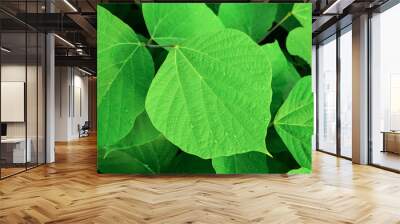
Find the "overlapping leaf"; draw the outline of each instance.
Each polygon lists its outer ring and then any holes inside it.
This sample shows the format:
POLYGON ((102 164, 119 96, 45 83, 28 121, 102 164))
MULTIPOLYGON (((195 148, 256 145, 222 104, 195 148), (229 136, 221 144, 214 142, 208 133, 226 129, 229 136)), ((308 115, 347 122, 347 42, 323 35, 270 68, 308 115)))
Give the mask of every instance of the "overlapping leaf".
POLYGON ((286 43, 288 51, 290 54, 295 55, 300 57, 304 60, 310 65, 311 65, 311 53, 312 47, 311 49, 312 39, 311 30, 310 26, 308 27, 300 27, 295 29, 290 32, 287 38, 286 43))
POLYGON ((287 174, 291 175, 298 174, 309 174, 311 173, 311 169, 307 168, 306 168, 300 167, 302 168, 294 169, 292 170, 287 173, 287 174))
POLYGON ((146 101, 146 109, 153 124, 161 132, 173 143, 186 152, 206 159, 237 154, 252 151, 267 153, 265 146, 266 128, 270 119, 269 107, 271 100, 271 71, 270 64, 266 55, 261 48, 242 32, 228 29, 191 39, 172 49, 151 84, 146 101))
POLYGON ((132 129, 129 134, 122 139, 116 144, 114 144, 110 146, 106 146, 105 149, 105 153, 110 153, 111 151, 118 150, 122 148, 132 148, 136 146, 143 145, 150 142, 155 140, 156 139, 161 136, 161 133, 156 130, 149 119, 147 114, 148 113, 144 112, 142 114, 138 116, 132 129))
POLYGON ((140 42, 132 29, 104 8, 100 6, 98 8, 98 33, 99 37, 98 50, 98 106, 99 126, 99 142, 100 150, 105 146, 115 144, 129 133, 133 127, 136 118, 144 109, 144 103, 146 94, 154 74, 153 62, 150 54, 147 50, 140 42))
POLYGON ((278 5, 269 3, 256 3, 252 4, 246 3, 222 3, 219 9, 218 15, 221 20, 227 28, 233 28, 241 31, 249 35, 254 41, 258 42, 262 40, 265 36, 269 28, 271 27, 277 12, 278 5))
MULTIPOLYGON (((107 153, 105 155, 104 160, 112 160, 114 155, 124 155, 128 158, 124 158, 124 161, 132 161, 141 165, 136 165, 135 169, 139 169, 145 168, 151 173, 159 173, 167 169, 178 150, 178 148, 172 144, 162 136, 161 136, 156 139, 152 141, 142 145, 132 146, 127 146, 119 148, 115 148, 107 153)), ((141 169, 133 173, 140 173, 141 169)))
POLYGON ((238 154, 230 156, 224 157, 213 158, 212 161, 213 166, 217 174, 246 174, 250 173, 254 174, 259 173, 267 173, 268 170, 267 165, 267 155, 263 153, 257 152, 248 152, 246 153, 238 154))
POLYGON ((290 54, 298 56, 304 60, 311 66, 311 56, 312 38, 311 29, 312 31, 311 16, 311 4, 296 4, 293 8, 292 13, 298 20, 301 23, 302 27, 299 27, 291 31, 288 36, 286 42, 287 49, 290 54))
POLYGON ((262 48, 268 56, 271 62, 272 68, 272 87, 273 93, 271 107, 271 112, 273 116, 284 101, 292 88, 300 78, 300 76, 293 67, 293 65, 288 62, 280 47, 278 42, 276 41, 273 43, 264 45, 262 48))
POLYGON ((303 27, 307 27, 311 25, 312 19, 311 15, 312 13, 312 4, 310 3, 304 3, 302 4, 294 4, 292 11, 292 15, 298 20, 303 27))
POLYGON ((278 133, 299 165, 305 168, 311 168, 311 138, 313 131, 313 96, 311 88, 311 76, 306 76, 299 81, 292 90, 285 102, 279 110, 275 118, 274 123, 275 128, 278 133))
POLYGON ((178 4, 174 3, 146 3, 142 5, 143 13, 146 25, 150 34, 152 40, 155 40, 158 44, 166 46, 167 45, 175 45, 180 43, 189 38, 220 30, 224 28, 223 24, 210 8, 203 3, 199 3, 195 4, 191 3, 182 3, 178 4))
POLYGON ((202 159, 196 156, 183 152, 179 152, 177 156, 172 160, 171 164, 166 172, 166 173, 173 174, 189 174, 187 173, 194 174, 214 174, 215 172, 212 165, 211 159, 202 159))

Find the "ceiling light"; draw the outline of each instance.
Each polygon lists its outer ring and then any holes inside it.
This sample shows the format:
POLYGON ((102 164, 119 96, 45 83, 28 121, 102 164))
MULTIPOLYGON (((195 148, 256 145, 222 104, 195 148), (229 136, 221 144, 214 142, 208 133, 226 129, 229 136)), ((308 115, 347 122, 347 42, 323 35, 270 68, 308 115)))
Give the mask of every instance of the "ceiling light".
POLYGON ((63 0, 65 4, 67 4, 74 12, 78 12, 78 10, 67 0, 63 0))
POLYGON ((75 45, 65 39, 60 36, 56 34, 53 35, 63 42, 73 48, 75 48, 75 45))
POLYGON ((324 10, 322 14, 324 15, 331 14, 342 14, 344 9, 346 8, 354 2, 356 0, 335 0, 330 6, 324 10))
POLYGON ((93 74, 85 70, 78 67, 78 70, 90 76, 94 75, 93 74))
POLYGON ((4 47, 1 47, 1 49, 0 47, 1 51, 3 51, 7 53, 10 53, 12 51, 4 47))

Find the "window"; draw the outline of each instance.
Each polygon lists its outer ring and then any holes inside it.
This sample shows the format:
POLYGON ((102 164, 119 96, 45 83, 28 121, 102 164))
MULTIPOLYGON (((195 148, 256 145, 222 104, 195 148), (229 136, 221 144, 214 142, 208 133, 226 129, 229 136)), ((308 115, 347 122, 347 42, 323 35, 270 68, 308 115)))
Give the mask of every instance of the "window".
POLYGON ((342 31, 340 38, 340 145, 340 152, 341 156, 352 158, 352 36, 351 25, 342 31))
POLYGON ((397 170, 400 170, 400 105, 399 101, 400 91, 400 64, 398 58, 398 52, 400 52, 400 45, 397 43, 400 38, 400 34, 396 28, 400 19, 400 5, 397 5, 380 14, 376 14, 371 18, 372 40, 371 57, 372 61, 371 82, 371 96, 370 100, 371 108, 370 114, 371 126, 371 137, 372 145, 370 157, 373 164, 397 170))
POLYGON ((318 50, 318 149, 324 151, 332 153, 336 153, 336 74, 336 36, 333 36, 324 43, 320 44, 318 50))

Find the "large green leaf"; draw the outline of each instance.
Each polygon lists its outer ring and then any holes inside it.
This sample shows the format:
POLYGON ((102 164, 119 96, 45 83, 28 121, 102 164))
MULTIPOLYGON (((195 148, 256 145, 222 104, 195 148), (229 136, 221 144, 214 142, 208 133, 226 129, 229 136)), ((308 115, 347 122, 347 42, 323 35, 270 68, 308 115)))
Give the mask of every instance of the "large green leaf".
POLYGON ((312 20, 312 4, 310 3, 295 3, 293 7, 291 14, 298 20, 303 27, 306 27, 311 26, 312 20))
POLYGON ((180 152, 173 160, 167 171, 164 173, 175 174, 215 174, 215 172, 213 168, 212 163, 210 159, 202 159, 198 157, 184 152, 180 152))
POLYGON ((293 67, 293 65, 289 62, 288 62, 279 45, 278 40, 273 43, 264 45, 262 48, 268 56, 271 62, 272 70, 272 87, 273 93, 271 107, 270 109, 273 116, 277 111, 288 95, 292 88, 300 78, 300 76, 293 67))
POLYGON ((224 28, 223 24, 210 8, 203 3, 194 4, 192 3, 162 3, 164 4, 156 3, 144 3, 142 7, 145 22, 151 36, 151 39, 156 41, 159 45, 176 45, 189 38, 211 32, 214 32, 224 28))
POLYGON ((290 54, 298 56, 304 60, 310 65, 311 65, 312 40, 311 27, 298 27, 290 32, 287 38, 286 43, 287 49, 290 54))
POLYGON ((270 118, 269 108, 271 100, 271 70, 269 61, 263 50, 245 34, 239 31, 226 29, 216 33, 208 34, 191 39, 176 47, 171 49, 164 63, 159 70, 150 87, 146 100, 146 109, 154 126, 172 142, 186 152, 206 159, 237 154, 252 151, 267 153, 264 140, 266 136, 267 128, 270 118))
POLYGON ((161 133, 156 130, 149 119, 147 114, 148 113, 144 112, 138 116, 132 129, 129 134, 115 144, 110 146, 105 147, 106 153, 109 153, 110 151, 117 150, 121 148, 131 148, 135 146, 142 145, 150 142, 160 137, 161 133))
MULTIPOLYGON (((134 166, 145 167, 153 173, 159 173, 167 168, 170 163, 175 156, 178 150, 178 148, 172 144, 162 136, 153 141, 142 145, 134 146, 133 147, 129 146, 119 148, 115 148, 111 151, 107 152, 104 157, 105 160, 112 158, 114 153, 118 154, 123 153, 130 158, 124 158, 124 160, 131 160, 132 162, 139 163, 139 165, 131 164, 134 166)), ((134 173, 139 173, 142 171, 140 170, 134 173)))
POLYGON ((249 35, 254 41, 258 42, 262 40, 265 36, 268 30, 272 25, 273 22, 276 15, 278 5, 269 3, 222 3, 220 7, 218 16, 227 28, 232 28, 237 29, 249 35))
POLYGON ((154 74, 153 62, 150 54, 146 48, 141 44, 133 30, 127 25, 104 8, 99 5, 98 10, 98 94, 99 129, 98 140, 100 151, 105 146, 115 144, 130 132, 138 115, 143 112, 145 97, 154 74))
POLYGON ((226 157, 221 157, 213 158, 212 161, 213 166, 217 174, 250 174, 263 173, 267 173, 268 170, 267 165, 267 155, 263 153, 257 152, 246 152, 248 153, 238 154, 226 157))
POLYGON ((295 86, 282 106, 275 117, 274 124, 276 130, 289 150, 300 166, 307 168, 311 168, 311 138, 313 131, 313 96, 311 88, 311 76, 305 76, 295 86))

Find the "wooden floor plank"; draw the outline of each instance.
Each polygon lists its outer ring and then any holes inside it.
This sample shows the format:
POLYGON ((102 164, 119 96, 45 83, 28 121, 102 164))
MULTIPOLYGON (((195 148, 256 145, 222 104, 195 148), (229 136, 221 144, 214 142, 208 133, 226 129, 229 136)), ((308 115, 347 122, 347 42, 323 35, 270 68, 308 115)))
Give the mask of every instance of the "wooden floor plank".
POLYGON ((285 175, 183 176, 148 177, 133 175, 109 175, 96 173, 96 138, 90 137, 75 142, 56 144, 56 163, 40 167, 0 181, 0 223, 180 223, 390 223, 400 223, 400 175, 368 166, 355 165, 348 161, 318 152, 314 152, 313 159, 314 174, 289 176, 285 175))

